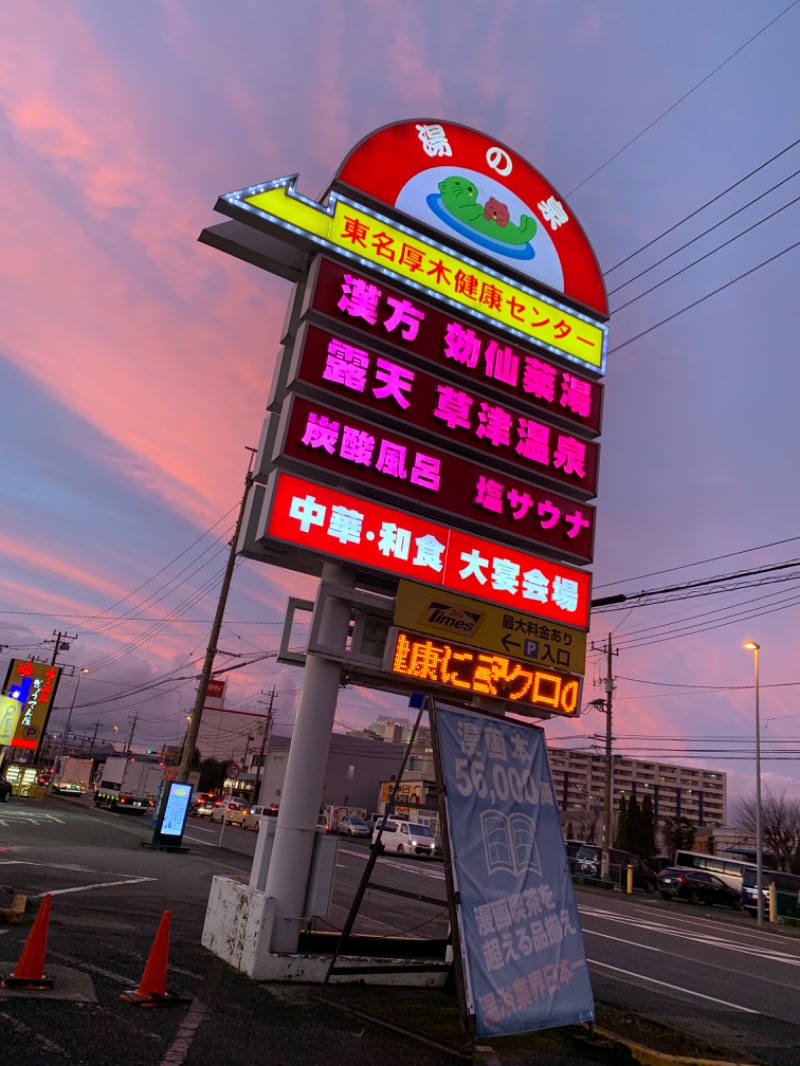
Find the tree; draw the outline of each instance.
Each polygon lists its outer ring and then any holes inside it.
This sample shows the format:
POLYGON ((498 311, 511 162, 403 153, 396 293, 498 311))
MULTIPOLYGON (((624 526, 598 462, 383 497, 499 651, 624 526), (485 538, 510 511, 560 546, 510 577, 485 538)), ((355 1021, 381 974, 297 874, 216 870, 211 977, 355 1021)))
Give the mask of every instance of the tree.
POLYGON ((222 760, 218 760, 210 757, 203 760, 200 767, 200 777, 198 790, 204 792, 211 792, 216 791, 222 788, 225 780, 228 761, 222 760))
POLYGON ((639 855, 641 828, 641 812, 637 799, 635 795, 631 795, 628 804, 627 833, 623 850, 639 855))
MULTIPOLYGON (((762 835, 765 851, 770 853, 770 866, 773 860, 779 869, 786 871, 800 871, 800 800, 787 799, 785 793, 776 796, 767 790, 762 796, 761 811, 762 835)), ((752 837, 756 836, 756 803, 755 797, 740 799, 733 810, 732 824, 752 837)))
POLYGON ((623 850, 627 850, 626 845, 628 830, 628 807, 624 793, 620 798, 618 812, 616 828, 616 833, 614 837, 614 846, 623 850))
POLYGON ((696 832, 695 827, 689 820, 683 817, 665 819, 662 831, 665 851, 672 861, 677 850, 690 850, 694 848, 696 832))
POLYGON ((651 793, 646 792, 643 798, 640 814, 640 834, 636 853, 644 862, 649 863, 654 859, 656 851, 655 828, 651 793))

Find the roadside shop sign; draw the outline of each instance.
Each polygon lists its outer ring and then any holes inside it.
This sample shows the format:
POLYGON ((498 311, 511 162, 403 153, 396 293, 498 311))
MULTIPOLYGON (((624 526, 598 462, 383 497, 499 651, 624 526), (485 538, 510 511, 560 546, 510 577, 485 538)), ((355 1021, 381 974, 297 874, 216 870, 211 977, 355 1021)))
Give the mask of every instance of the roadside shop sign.
POLYGON ((591 590, 590 573, 467 533, 343 491, 280 472, 273 473, 267 495, 267 516, 262 535, 269 541, 284 542, 292 567, 319 573, 318 568, 296 557, 307 553, 351 563, 357 571, 408 578, 588 631, 591 590))
POLYGON ((483 323, 476 322, 450 308, 440 308, 388 283, 385 279, 357 272, 351 264, 335 262, 321 255, 312 263, 301 309, 304 318, 325 328, 354 331, 360 343, 372 343, 395 354, 402 352, 411 361, 429 369, 435 369, 475 387, 497 391, 558 418, 573 422, 591 436, 600 432, 603 386, 576 366, 560 367, 558 361, 519 345, 499 331, 487 332, 483 323))
POLYGON ((454 902, 464 971, 467 1011, 475 1017, 477 1036, 500 1036, 594 1021, 595 1009, 576 903, 561 829, 543 731, 536 726, 440 706, 434 713, 434 734, 442 776, 452 876, 458 892, 454 902))
POLYGON ((61 674, 61 667, 33 660, 11 659, 3 688, 2 695, 19 702, 21 709, 9 746, 33 750, 37 748, 47 723, 61 674))
POLYGON ((584 632, 506 608, 493 606, 475 599, 444 592, 411 581, 400 580, 395 601, 394 625, 412 630, 465 643, 472 647, 509 656, 568 673, 584 675, 587 638, 584 632))
POLYGON ((392 626, 389 632, 384 659, 385 672, 413 679, 422 687, 429 685, 448 688, 453 696, 467 694, 508 701, 510 711, 518 715, 539 716, 553 714, 574 718, 579 714, 582 678, 520 661, 501 654, 486 652, 447 640, 436 640, 392 626))
POLYGON ((481 528, 487 535, 542 549, 583 564, 592 561, 595 518, 595 508, 492 467, 420 442, 414 438, 297 395, 285 402, 274 465, 339 485, 348 480, 358 492, 369 486, 378 496, 423 510, 467 529, 481 528))

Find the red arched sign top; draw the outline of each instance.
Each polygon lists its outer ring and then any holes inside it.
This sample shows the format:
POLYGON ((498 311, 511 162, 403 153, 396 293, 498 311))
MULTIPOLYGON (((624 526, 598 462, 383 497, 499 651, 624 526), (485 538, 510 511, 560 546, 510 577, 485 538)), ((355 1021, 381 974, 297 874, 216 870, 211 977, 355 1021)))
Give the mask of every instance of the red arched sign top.
POLYGON ((584 231, 563 198, 528 162, 500 142, 467 127, 428 118, 400 122, 372 132, 351 150, 334 179, 366 193, 371 197, 491 257, 500 270, 526 275, 592 310, 597 317, 608 318, 608 305, 602 274, 584 231))

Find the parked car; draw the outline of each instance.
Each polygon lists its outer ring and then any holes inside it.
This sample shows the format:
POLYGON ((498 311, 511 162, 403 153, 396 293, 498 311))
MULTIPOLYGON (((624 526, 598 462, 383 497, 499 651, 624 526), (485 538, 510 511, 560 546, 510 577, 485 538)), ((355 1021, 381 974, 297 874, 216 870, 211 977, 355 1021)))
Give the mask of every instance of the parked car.
MULTIPOLYGON (((657 886, 657 876, 639 857, 612 847, 609 851, 610 877, 624 886, 626 882, 628 864, 633 867, 633 887, 644 890, 648 894, 653 893, 657 886)), ((578 850, 575 861, 575 874, 599 879, 601 873, 602 857, 602 848, 598 845, 583 844, 578 850)))
POLYGON ((658 890, 664 900, 671 900, 675 898, 684 899, 691 903, 718 904, 738 909, 742 906, 741 892, 731 887, 720 878, 704 871, 685 868, 667 867, 658 876, 658 890))
POLYGON ((262 818, 269 817, 273 818, 278 816, 278 808, 275 806, 269 806, 255 805, 248 810, 242 820, 241 825, 243 829, 250 829, 259 830, 261 825, 262 818))
POLYGON ((228 800, 213 809, 211 816, 211 821, 222 822, 224 821, 228 824, 237 825, 241 825, 248 813, 248 809, 243 803, 233 800, 228 800))
POLYGON ((585 841, 580 841, 569 839, 565 839, 565 845, 570 871, 575 873, 577 864, 577 856, 580 848, 584 846, 585 841))
POLYGON ((347 816, 339 820, 338 831, 341 835, 345 835, 353 837, 370 837, 371 833, 370 828, 364 820, 357 816, 347 816))
POLYGON ((4 778, 0 778, 0 802, 7 802, 12 793, 13 789, 11 782, 4 778))
POLYGON ((221 801, 209 793, 198 793, 193 804, 193 813, 200 817, 211 817, 212 813, 221 801))
POLYGON ((372 843, 377 840, 379 831, 382 827, 380 842, 380 849, 397 853, 415 855, 432 858, 435 854, 436 847, 434 834, 429 827, 416 823, 388 819, 377 824, 372 833, 372 843))

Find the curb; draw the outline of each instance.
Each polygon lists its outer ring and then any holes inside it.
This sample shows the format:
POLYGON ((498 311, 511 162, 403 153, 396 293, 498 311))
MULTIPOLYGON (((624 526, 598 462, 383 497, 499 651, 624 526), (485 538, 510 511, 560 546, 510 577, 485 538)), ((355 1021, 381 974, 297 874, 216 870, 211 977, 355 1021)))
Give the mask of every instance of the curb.
POLYGON ((710 1059, 693 1056, 681 1056, 660 1052, 621 1037, 609 1030, 599 1028, 595 1026, 594 1031, 597 1035, 626 1047, 634 1058, 643 1066, 758 1066, 758 1064, 745 1064, 740 1060, 710 1059))

